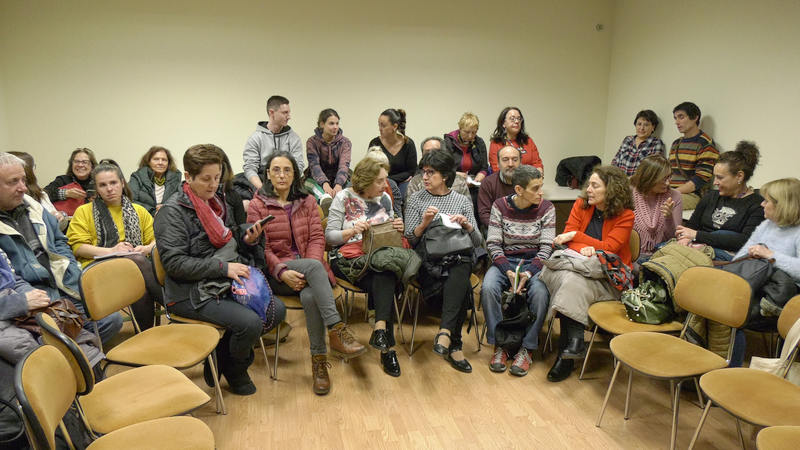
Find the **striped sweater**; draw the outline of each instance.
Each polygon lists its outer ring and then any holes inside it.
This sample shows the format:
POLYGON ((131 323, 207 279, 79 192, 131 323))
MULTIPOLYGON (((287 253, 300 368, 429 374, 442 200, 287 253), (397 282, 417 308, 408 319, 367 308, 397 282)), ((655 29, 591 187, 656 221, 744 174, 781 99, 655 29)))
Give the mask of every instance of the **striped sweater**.
POLYGON ((542 267, 542 261, 548 259, 552 252, 552 243, 555 236, 556 215, 553 204, 549 200, 544 200, 538 205, 533 205, 524 209, 518 209, 512 200, 514 194, 497 199, 494 203, 491 210, 487 236, 487 247, 494 265, 504 272, 515 269, 509 261, 508 257, 531 260, 523 265, 523 270, 535 275, 542 267))
POLYGON ((695 192, 700 191, 703 186, 710 181, 713 174, 713 168, 719 157, 719 152, 712 138, 700 130, 699 135, 689 138, 680 138, 673 141, 669 154, 669 159, 672 170, 671 187, 675 188, 690 181, 695 184, 695 192))

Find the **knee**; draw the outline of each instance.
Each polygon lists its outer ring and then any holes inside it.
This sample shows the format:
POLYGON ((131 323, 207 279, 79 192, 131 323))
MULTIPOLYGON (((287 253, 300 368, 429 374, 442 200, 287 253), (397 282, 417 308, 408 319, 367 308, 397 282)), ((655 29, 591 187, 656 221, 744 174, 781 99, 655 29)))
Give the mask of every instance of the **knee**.
POLYGON ((276 324, 285 320, 286 316, 286 308, 284 304, 281 300, 277 298, 273 298, 272 300, 275 304, 274 308, 275 318, 276 319, 272 322, 276 324))

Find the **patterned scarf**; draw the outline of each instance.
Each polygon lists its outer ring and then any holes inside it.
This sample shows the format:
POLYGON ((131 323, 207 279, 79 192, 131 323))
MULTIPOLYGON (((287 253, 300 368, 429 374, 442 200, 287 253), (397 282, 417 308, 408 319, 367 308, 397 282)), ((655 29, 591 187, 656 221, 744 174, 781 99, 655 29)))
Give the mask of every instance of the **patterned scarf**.
MULTIPOLYGON (((119 241, 119 233, 108 208, 104 201, 98 195, 93 202, 93 216, 95 228, 97 235, 97 246, 107 248, 114 247, 119 241)), ((127 197, 123 195, 121 204, 125 241, 136 247, 142 245, 142 235, 138 215, 133 207, 131 202, 127 197)))
POLYGON ((221 248, 230 241, 232 234, 231 230, 225 226, 224 222, 225 212, 225 206, 221 200, 215 196, 207 202, 197 196, 191 189, 188 183, 183 183, 183 191, 186 193, 193 205, 196 213, 212 245, 217 249, 221 248))
POLYGON ((661 243, 661 237, 665 235, 668 227, 667 220, 672 220, 672 217, 664 217, 660 210, 661 205, 672 196, 669 191, 653 196, 646 196, 633 189, 633 196, 635 211, 635 218, 634 229, 640 234, 640 247, 643 253, 651 253, 657 244, 661 243))

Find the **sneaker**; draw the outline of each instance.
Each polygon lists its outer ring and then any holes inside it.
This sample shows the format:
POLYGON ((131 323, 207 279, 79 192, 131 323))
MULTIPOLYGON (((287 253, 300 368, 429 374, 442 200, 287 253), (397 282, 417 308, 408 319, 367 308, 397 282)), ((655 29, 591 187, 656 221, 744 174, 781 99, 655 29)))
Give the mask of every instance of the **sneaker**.
POLYGON ((327 217, 329 212, 329 210, 333 200, 331 196, 327 194, 324 194, 320 199, 320 206, 323 212, 323 217, 327 217))
POLYGON ((521 348, 514 358, 514 362, 510 369, 510 374, 517 376, 523 376, 527 375, 529 369, 532 362, 532 358, 530 353, 526 348, 521 348))
POLYGON ((489 366, 491 371, 498 373, 504 372, 507 368, 506 364, 508 357, 508 353, 501 347, 495 346, 493 356, 490 362, 489 366))

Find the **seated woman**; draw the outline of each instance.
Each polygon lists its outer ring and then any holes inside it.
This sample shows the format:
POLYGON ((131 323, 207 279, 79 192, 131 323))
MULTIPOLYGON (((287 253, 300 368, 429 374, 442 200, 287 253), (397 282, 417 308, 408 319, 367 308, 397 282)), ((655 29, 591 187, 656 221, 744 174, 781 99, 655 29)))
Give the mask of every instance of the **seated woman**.
POLYGON ((627 136, 624 138, 618 151, 612 160, 611 165, 622 169, 628 176, 632 176, 641 162, 647 157, 653 155, 665 156, 665 147, 663 141, 653 134, 659 124, 659 120, 656 114, 651 110, 641 110, 636 116, 634 121, 635 131, 635 135, 627 136))
MULTIPOLYGON (((387 177, 384 189, 385 192, 390 195, 392 209, 394 212, 396 217, 402 218, 403 196, 396 182, 390 178, 387 177)), ((390 167, 388 158, 380 147, 370 147, 365 157, 376 161, 383 166, 390 167)))
POLYGON ((59 227, 62 231, 66 230, 69 220, 66 214, 57 210, 51 201, 47 193, 38 185, 38 181, 34 171, 36 166, 33 156, 25 152, 20 152, 12 151, 7 153, 17 156, 25 162, 25 169, 27 193, 38 202, 39 202, 46 211, 54 216, 59 221, 59 227))
MULTIPOLYGON (((554 238, 555 245, 567 244, 570 249, 590 258, 599 250, 618 255, 624 264, 631 266, 631 255, 629 245, 630 234, 634 224, 633 202, 628 178, 621 169, 611 166, 602 166, 595 168, 585 188, 573 205, 563 233, 554 238)), ((546 267, 540 276, 550 294, 550 306, 560 320, 559 355, 547 376, 548 381, 557 382, 566 379, 574 369, 574 360, 583 358, 585 354, 584 329, 589 324, 588 311, 590 305, 598 301, 619 299, 621 292, 614 288, 607 279, 591 279, 569 269, 553 270, 546 267)), ((593 257, 588 264, 597 265, 593 270, 602 273, 599 261, 593 257)))
POLYGON ((493 264, 486 273, 481 290, 481 299, 487 326, 487 342, 495 346, 489 366, 491 371, 501 373, 507 369, 508 349, 498 346, 495 340, 495 327, 503 318, 501 303, 503 292, 512 288, 516 275, 515 269, 520 266, 519 292, 525 291, 529 310, 537 316, 527 328, 510 370, 511 374, 519 376, 526 375, 532 362, 532 355, 538 347, 538 336, 546 317, 549 298, 548 292, 543 282, 539 280, 538 273, 552 252, 552 243, 555 236, 556 217, 554 205, 543 197, 542 189, 543 183, 542 173, 538 169, 523 165, 515 170, 512 179, 515 193, 495 201, 492 207, 486 243, 493 264))
POLYGON ((643 159, 630 181, 632 187, 635 217, 634 229, 639 234, 640 242, 640 255, 637 263, 641 264, 649 259, 657 245, 674 237, 676 228, 682 224, 682 198, 680 192, 674 189, 670 188, 671 170, 669 162, 663 155, 657 154, 643 159))
POLYGON ((64 212, 67 216, 71 216, 79 205, 91 201, 95 193, 93 180, 91 174, 97 162, 93 152, 87 148, 77 148, 71 153, 66 174, 58 176, 43 189, 59 211, 64 212))
MULTIPOLYGON (((421 143, 420 149, 423 156, 432 150, 443 149, 447 148, 447 144, 443 138, 431 136, 425 139, 421 143)), ((451 189, 467 197, 471 197, 470 191, 471 187, 479 188, 479 186, 472 186, 468 184, 466 175, 462 173, 456 172, 456 176, 451 189)), ((407 199, 415 193, 421 190, 425 189, 422 177, 421 169, 418 167, 417 171, 409 182, 404 199, 405 204, 407 199)), ((475 206, 475 199, 472 206, 475 206)))
MULTIPOLYGON (((456 173, 461 176, 470 178, 479 184, 488 174, 488 157, 485 142, 477 134, 479 127, 479 118, 471 112, 465 112, 458 121, 458 129, 444 135, 447 149, 452 152, 456 163, 456 173)), ((477 198, 479 185, 470 184, 469 188, 474 207, 477 208, 477 198)), ((424 141, 421 146, 424 147, 424 141)))
POLYGON ((289 152, 276 151, 266 160, 265 181, 250 203, 248 209, 247 222, 255 223, 271 215, 276 218, 263 226, 265 242, 264 254, 270 282, 273 292, 279 295, 299 295, 305 314, 312 361, 313 391, 320 396, 330 391, 325 333, 327 327, 332 354, 349 358, 365 353, 367 348, 357 341, 352 330, 342 320, 337 310, 332 288, 337 281, 324 261, 325 239, 321 224, 321 219, 315 199, 302 188, 303 179, 296 162, 289 152))
POLYGON ((393 214, 390 197, 384 190, 388 174, 387 165, 370 158, 365 158, 356 165, 352 178, 352 186, 343 190, 335 197, 330 209, 325 236, 327 243, 335 247, 330 253, 331 266, 336 276, 355 284, 367 292, 374 305, 375 311, 375 327, 368 344, 381 351, 381 361, 384 372, 395 377, 400 376, 401 372, 396 353, 392 348, 395 344, 393 324, 395 290, 401 277, 389 270, 377 271, 372 267, 364 268, 364 252, 362 248, 363 235, 371 226, 391 221, 395 230, 403 232, 403 220, 393 214), (356 271, 356 264, 361 264, 356 271))
POLYGON ((372 139, 369 144, 370 148, 376 146, 380 147, 389 160, 390 165, 389 176, 398 186, 402 197, 404 197, 407 185, 417 168, 417 154, 414 141, 405 134, 406 122, 406 112, 402 109, 395 109, 391 108, 382 112, 379 118, 379 136, 372 139))
MULTIPOLYGON (((279 299, 273 298, 267 311, 268 323, 264 323, 256 312, 234 300, 231 293, 231 281, 250 277, 250 268, 241 261, 251 261, 262 231, 259 223, 249 227, 237 226, 229 207, 217 194, 222 172, 222 149, 211 144, 191 146, 184 155, 183 162, 186 181, 179 192, 167 200, 155 218, 154 229, 160 256, 166 272, 165 293, 169 301, 166 306, 169 311, 180 316, 212 323, 225 327, 225 332, 216 349, 218 368, 227 380, 232 392, 238 395, 251 395, 257 391, 246 370, 253 362, 253 349, 262 333, 271 329, 285 318, 285 307, 279 299)), ((204 377, 207 384, 214 384, 210 367, 205 365, 204 377)))
POLYGON ((141 330, 152 328, 154 321, 154 300, 163 303, 162 290, 156 279, 150 262, 148 258, 154 246, 153 217, 141 206, 131 202, 129 189, 120 168, 114 164, 102 163, 96 166, 92 174, 99 195, 90 203, 80 206, 75 212, 66 234, 70 246, 78 261, 84 268, 97 257, 115 253, 122 254, 136 262, 142 272, 147 288, 146 294, 138 301, 132 305, 132 311, 141 330))
MULTIPOLYGON (((455 164, 451 153, 446 150, 433 150, 423 156, 420 162, 425 189, 411 196, 406 211, 405 235, 413 246, 417 246, 433 221, 444 215, 448 216, 450 221, 460 226, 467 231, 474 247, 480 247, 484 244, 474 216, 471 199, 450 190, 455 177, 455 164)), ((468 309, 472 307, 470 277, 473 265, 472 255, 451 254, 437 261, 424 261, 417 277, 424 295, 441 286, 442 314, 440 328, 434 340, 433 351, 442 356, 457 370, 468 373, 472 371, 472 367, 463 354, 461 333, 468 309), (433 265, 439 270, 439 274, 430 273, 433 265)))
POLYGON ((172 155, 165 147, 153 146, 143 156, 139 163, 139 169, 131 175, 129 184, 132 195, 132 202, 142 205, 153 217, 167 199, 180 190, 181 182, 181 175, 176 166, 172 155))
POLYGON ((718 190, 712 190, 706 193, 698 204, 686 226, 677 226, 676 237, 681 245, 705 244, 714 248, 715 260, 724 261, 731 260, 735 252, 741 248, 755 229, 764 220, 764 211, 761 204, 765 199, 746 183, 752 176, 760 157, 758 148, 753 142, 742 141, 737 144, 735 150, 722 153, 713 170, 714 174, 713 183, 718 190))
POLYGON ((540 157, 538 149, 536 145, 526 132, 524 118, 519 108, 515 107, 507 107, 503 109, 498 117, 497 126, 491 136, 490 146, 488 155, 491 172, 496 172, 499 170, 498 155, 499 150, 507 146, 512 146, 520 151, 521 159, 521 164, 533 166, 543 171, 543 163, 540 157))
POLYGON ((309 174, 305 182, 317 200, 323 208, 323 212, 326 216, 333 198, 348 184, 350 176, 350 167, 352 144, 350 140, 344 136, 339 126, 340 117, 334 109, 328 108, 320 112, 314 135, 309 138, 306 143, 306 152, 309 166, 307 170, 309 174))

